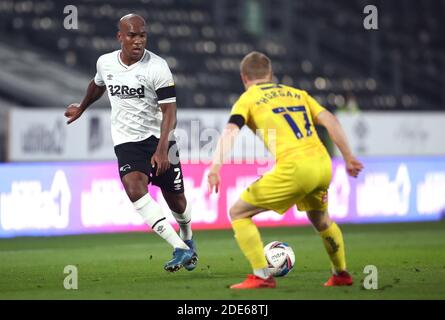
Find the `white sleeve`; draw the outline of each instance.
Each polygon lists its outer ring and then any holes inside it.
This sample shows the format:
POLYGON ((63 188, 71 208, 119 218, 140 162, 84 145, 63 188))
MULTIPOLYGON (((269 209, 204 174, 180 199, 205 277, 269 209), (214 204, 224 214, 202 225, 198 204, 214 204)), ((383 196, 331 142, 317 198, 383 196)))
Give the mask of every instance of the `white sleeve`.
POLYGON ((171 103, 176 102, 176 96, 174 88, 174 81, 173 76, 166 61, 162 59, 156 62, 156 66, 152 73, 152 80, 154 88, 158 97, 158 103, 171 103), (164 88, 168 88, 168 90, 164 90, 164 88))
POLYGON ((105 86, 105 83, 103 79, 101 74, 100 61, 101 60, 99 56, 99 59, 97 60, 96 67, 97 71, 95 77, 94 76, 94 81, 97 86, 105 86))

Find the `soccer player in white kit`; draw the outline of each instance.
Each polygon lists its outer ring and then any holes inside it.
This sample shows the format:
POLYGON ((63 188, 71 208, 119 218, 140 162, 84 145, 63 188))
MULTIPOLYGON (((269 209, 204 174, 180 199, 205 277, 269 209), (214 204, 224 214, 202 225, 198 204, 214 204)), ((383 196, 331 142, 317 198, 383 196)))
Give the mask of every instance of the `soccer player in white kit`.
POLYGON ((172 74, 165 60, 146 49, 147 35, 145 19, 135 14, 128 14, 120 19, 117 36, 122 49, 100 56, 97 62, 97 72, 95 78, 89 84, 86 95, 80 104, 72 104, 64 111, 69 124, 78 119, 87 108, 107 91, 111 105, 111 131, 116 155, 118 160, 120 177, 126 192, 137 211, 148 225, 174 248, 173 258, 165 264, 164 269, 173 273, 183 267, 190 271, 195 269, 197 261, 196 247, 192 239, 191 220, 191 207, 185 198, 181 167, 173 133, 176 123, 176 94, 172 74), (179 236, 166 219, 159 204, 148 194, 148 186, 150 182, 160 187, 166 201, 180 227, 179 236))

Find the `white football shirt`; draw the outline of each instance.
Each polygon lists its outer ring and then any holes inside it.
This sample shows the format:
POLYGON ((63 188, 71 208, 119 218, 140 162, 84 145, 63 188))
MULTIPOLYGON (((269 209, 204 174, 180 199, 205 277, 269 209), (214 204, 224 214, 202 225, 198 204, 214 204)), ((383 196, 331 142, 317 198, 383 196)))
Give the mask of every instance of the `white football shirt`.
POLYGON ((174 86, 172 74, 165 59, 145 49, 141 60, 129 66, 125 65, 120 58, 120 50, 101 55, 97 61, 97 72, 94 79, 97 86, 106 86, 111 106, 111 131, 113 142, 115 146, 123 143, 141 141, 153 135, 160 139, 162 112, 158 104, 176 102, 176 96, 164 97, 162 100, 158 99, 157 90, 174 86))

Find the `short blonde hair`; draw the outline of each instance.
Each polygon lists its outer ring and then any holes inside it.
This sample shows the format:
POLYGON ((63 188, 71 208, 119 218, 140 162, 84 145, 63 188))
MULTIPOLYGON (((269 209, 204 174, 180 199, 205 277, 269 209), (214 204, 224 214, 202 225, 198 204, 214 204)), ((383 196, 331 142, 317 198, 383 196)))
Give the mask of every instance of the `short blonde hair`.
POLYGON ((255 51, 253 51, 246 55, 242 60, 240 64, 240 72, 250 80, 262 79, 268 76, 272 71, 271 61, 265 54, 255 51))

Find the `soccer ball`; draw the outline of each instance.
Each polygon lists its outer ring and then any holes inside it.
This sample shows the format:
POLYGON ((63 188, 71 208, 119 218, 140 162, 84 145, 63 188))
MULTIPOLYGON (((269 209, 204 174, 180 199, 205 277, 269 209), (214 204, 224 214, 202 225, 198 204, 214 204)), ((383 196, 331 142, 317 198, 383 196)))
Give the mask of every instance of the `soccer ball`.
POLYGON ((282 277, 289 273, 292 269, 294 265, 295 261, 295 255, 293 249, 286 243, 278 241, 274 241, 267 244, 264 248, 264 252, 266 259, 268 263, 268 268, 271 274, 276 277, 282 277))

